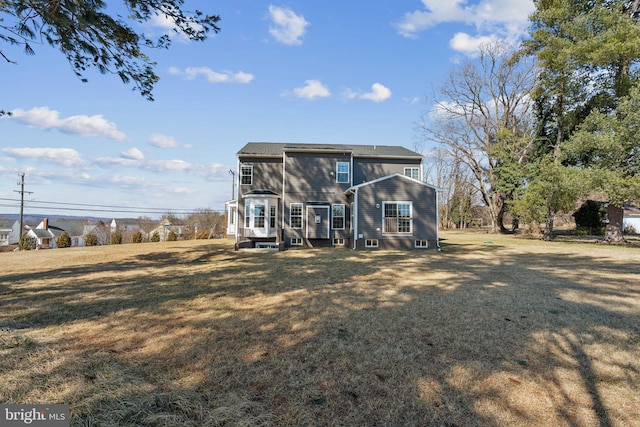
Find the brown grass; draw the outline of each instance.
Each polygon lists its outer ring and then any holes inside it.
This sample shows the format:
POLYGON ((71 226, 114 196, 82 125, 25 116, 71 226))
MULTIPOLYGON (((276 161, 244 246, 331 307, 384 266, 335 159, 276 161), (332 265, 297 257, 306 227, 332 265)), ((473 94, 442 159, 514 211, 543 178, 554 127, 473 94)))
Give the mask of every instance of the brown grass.
POLYGON ((362 425, 521 426, 640 426, 640 251, 636 248, 560 242, 551 243, 485 234, 446 233, 442 252, 357 251, 320 249, 266 253, 234 252, 229 241, 200 241, 65 249, 0 255, 0 403, 69 403, 73 426, 362 425))

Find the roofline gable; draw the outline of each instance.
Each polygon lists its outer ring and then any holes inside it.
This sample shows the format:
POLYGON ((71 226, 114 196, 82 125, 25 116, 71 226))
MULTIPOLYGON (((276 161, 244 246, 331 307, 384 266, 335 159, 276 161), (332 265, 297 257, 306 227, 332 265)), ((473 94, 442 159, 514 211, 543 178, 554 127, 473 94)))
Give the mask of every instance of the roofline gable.
POLYGON ((390 175, 389 175, 349 187, 345 192, 346 193, 355 191, 362 187, 366 186, 397 177, 425 186, 434 190, 438 192, 445 191, 440 188, 422 181, 416 179, 399 173, 395 173, 390 175))

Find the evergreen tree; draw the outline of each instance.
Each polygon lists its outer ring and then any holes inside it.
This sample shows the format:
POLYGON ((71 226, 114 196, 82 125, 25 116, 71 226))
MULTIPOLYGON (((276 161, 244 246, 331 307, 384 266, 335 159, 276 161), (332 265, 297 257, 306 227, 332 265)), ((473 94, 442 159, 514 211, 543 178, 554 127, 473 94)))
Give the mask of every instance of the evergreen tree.
MULTIPOLYGON (((155 48, 169 48, 172 38, 165 34, 154 41, 133 29, 132 23, 144 24, 159 16, 167 19, 174 27, 173 31, 194 41, 204 41, 210 31, 218 32, 219 15, 206 15, 199 11, 189 13, 183 10, 184 0, 166 0, 158 1, 122 0, 130 22, 126 22, 121 16, 106 12, 108 2, 101 0, 48 0, 38 1, 16 0, 1 0, 0 5, 0 43, 23 46, 25 54, 36 54, 32 43, 45 42, 58 49, 66 56, 74 73, 85 82, 84 74, 88 68, 95 68, 104 74, 116 74, 125 83, 133 82, 134 88, 146 98, 153 101, 152 90, 159 78, 154 71, 155 64, 145 52, 155 48)), ((16 63, 4 53, 0 44, 0 57, 11 63, 16 63)), ((115 2, 110 2, 109 8, 113 8, 115 2)))
POLYGON ((133 235, 132 238, 132 242, 135 243, 142 243, 143 239, 142 233, 140 230, 136 230, 133 235))
POLYGON ((71 241, 70 237, 66 231, 64 231, 58 238, 56 242, 57 249, 58 248, 66 248, 71 247, 71 241))
POLYGON ((99 243, 98 237, 94 233, 90 233, 85 236, 85 246, 97 246, 99 243))

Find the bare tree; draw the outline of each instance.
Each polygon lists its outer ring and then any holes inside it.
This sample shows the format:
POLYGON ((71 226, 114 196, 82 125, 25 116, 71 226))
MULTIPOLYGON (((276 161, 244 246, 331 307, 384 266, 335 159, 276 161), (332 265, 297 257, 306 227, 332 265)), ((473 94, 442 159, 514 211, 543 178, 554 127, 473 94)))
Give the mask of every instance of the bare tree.
MULTIPOLYGON (((452 228, 455 222, 460 229, 466 227, 465 218, 471 216, 471 209, 465 207, 465 202, 473 200, 474 196, 477 192, 473 186, 473 177, 470 170, 465 164, 450 156, 447 151, 440 147, 438 147, 425 154, 426 158, 424 176, 432 183, 440 189, 438 193, 439 221, 439 227, 445 229, 452 228), (453 209, 457 208, 458 212, 454 215, 453 209), (454 216, 460 220, 455 221, 454 216)), ((422 151, 418 146, 415 151, 422 151)))
POLYGON ((512 162, 522 161, 533 146, 532 106, 529 97, 535 81, 535 66, 529 58, 513 60, 512 52, 499 42, 482 45, 477 60, 469 61, 451 72, 448 80, 443 86, 432 110, 423 116, 420 129, 427 140, 437 142, 453 161, 467 166, 473 175, 475 187, 489 208, 492 232, 506 231, 502 221, 509 194, 499 186, 501 170, 512 162))

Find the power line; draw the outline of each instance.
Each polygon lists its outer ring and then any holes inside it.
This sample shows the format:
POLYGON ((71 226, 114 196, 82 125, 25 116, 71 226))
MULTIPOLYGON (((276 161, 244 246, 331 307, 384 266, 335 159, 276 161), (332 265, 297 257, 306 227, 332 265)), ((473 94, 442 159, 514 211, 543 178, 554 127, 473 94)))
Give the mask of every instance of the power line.
MULTIPOLYGON (((27 201, 25 206, 31 210, 36 209, 43 209, 59 211, 99 212, 108 212, 126 214, 165 214, 190 215, 199 213, 206 209, 217 212, 223 212, 220 210, 215 210, 203 208, 201 209, 183 209, 157 208, 134 206, 103 205, 99 204, 90 204, 46 201, 27 201), (51 206, 53 205, 63 205, 66 207, 51 206)), ((17 199, 0 198, 0 201, 21 202, 17 199)), ((0 206, 7 207, 15 207, 15 205, 0 204, 0 206)))

